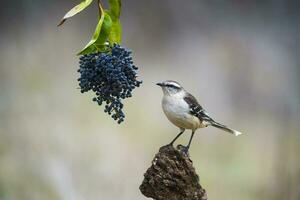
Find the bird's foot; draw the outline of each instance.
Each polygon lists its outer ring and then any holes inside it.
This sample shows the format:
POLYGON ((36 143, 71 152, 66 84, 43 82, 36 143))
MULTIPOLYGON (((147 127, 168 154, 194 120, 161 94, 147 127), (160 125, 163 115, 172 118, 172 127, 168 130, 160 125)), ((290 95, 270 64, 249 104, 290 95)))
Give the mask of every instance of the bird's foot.
POLYGON ((178 145, 177 148, 182 152, 187 155, 189 155, 189 147, 181 145, 178 145))

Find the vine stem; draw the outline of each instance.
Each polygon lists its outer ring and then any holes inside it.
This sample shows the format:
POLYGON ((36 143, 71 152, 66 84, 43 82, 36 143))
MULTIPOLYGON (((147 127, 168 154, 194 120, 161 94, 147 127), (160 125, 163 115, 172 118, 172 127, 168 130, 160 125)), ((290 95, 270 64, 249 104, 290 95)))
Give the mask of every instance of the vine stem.
POLYGON ((103 6, 101 5, 103 5, 101 1, 102 0, 98 0, 98 7, 99 13, 99 17, 102 17, 100 16, 104 13, 103 10, 103 6))

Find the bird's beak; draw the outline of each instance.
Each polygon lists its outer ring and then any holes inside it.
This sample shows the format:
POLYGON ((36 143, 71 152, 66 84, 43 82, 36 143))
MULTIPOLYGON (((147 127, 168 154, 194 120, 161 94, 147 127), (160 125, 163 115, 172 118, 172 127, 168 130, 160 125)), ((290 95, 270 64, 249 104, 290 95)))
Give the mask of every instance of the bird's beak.
POLYGON ((163 83, 158 83, 155 85, 157 85, 162 87, 163 85, 163 83))

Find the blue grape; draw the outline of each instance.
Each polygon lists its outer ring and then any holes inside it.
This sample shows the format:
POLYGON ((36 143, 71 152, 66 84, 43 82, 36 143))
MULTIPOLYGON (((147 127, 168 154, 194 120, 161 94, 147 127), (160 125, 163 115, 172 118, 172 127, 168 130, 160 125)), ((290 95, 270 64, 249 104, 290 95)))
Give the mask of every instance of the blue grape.
POLYGON ((95 95, 93 101, 98 103, 98 105, 106 104, 104 110, 107 113, 115 120, 119 123, 123 122, 125 117, 123 110, 123 106, 122 99, 128 98, 132 96, 132 92, 135 88, 140 86, 143 82, 137 80, 137 72, 138 68, 133 64, 132 55, 131 57, 132 52, 124 48, 117 44, 110 46, 109 51, 102 53, 94 53, 81 56, 79 62, 80 66, 78 70, 80 76, 78 79, 81 92, 82 93, 93 91, 95 95))

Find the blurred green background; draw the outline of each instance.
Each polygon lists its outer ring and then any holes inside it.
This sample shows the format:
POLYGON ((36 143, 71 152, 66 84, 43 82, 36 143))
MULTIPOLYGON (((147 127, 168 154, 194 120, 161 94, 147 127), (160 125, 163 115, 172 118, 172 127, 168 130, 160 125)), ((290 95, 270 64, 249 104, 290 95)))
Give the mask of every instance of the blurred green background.
MULTIPOLYGON (((154 83, 168 79, 176 80, 196 96, 199 101, 216 120, 245 133, 237 138, 213 128, 197 130, 190 152, 203 186, 207 190, 209 199, 240 200, 300 200, 300 162, 299 158, 300 144, 300 92, 299 88, 300 62, 300 1, 272 0, 192 0, 188 1, 170 0, 124 0, 122 13, 123 35, 123 45, 132 49, 135 63, 139 68, 140 79, 144 81, 142 87, 134 90, 134 96, 125 102, 126 123, 119 125, 103 112, 103 108, 92 102, 92 94, 82 95, 78 89, 78 58, 75 54, 89 41, 97 21, 97 8, 95 4, 60 27, 55 26, 66 12, 80 0, 18 0, 1 2, 0 17, 0 200, 113 200, 117 199, 128 200, 146 199, 138 190, 144 173, 160 146, 167 144, 178 133, 178 129, 168 122, 161 109, 162 91, 154 83)), ((187 144, 190 133, 187 132, 178 143, 187 144)))

